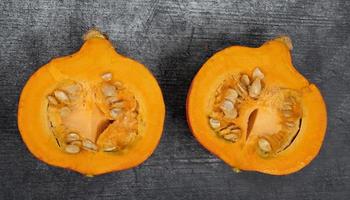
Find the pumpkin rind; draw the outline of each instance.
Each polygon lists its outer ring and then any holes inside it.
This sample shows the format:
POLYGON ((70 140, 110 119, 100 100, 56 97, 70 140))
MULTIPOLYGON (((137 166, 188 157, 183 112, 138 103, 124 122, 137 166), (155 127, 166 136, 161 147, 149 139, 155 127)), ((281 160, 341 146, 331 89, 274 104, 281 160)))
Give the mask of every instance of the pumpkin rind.
MULTIPOLYGON (((276 175, 281 175, 295 172, 306 166, 318 153, 323 141, 327 124, 327 118, 326 107, 321 94, 315 85, 311 84, 296 70, 292 64, 290 52, 292 46, 289 37, 282 37, 267 42, 260 47, 254 48, 239 46, 233 46, 218 52, 206 61, 193 80, 187 98, 187 120, 193 134, 200 143, 212 153, 216 155, 232 167, 244 170, 255 171, 276 175), (209 103, 218 86, 222 83, 229 74, 233 74, 242 73, 247 74, 252 72, 257 66, 264 71, 266 75, 264 79, 266 85, 292 89, 301 93, 303 115, 302 118, 302 124, 296 138, 289 147, 277 155, 267 159, 260 156, 254 152, 256 147, 252 144, 247 142, 242 138, 235 143, 231 143, 223 140, 215 135, 208 122, 207 114, 210 108, 209 103)), ((247 129, 246 124, 250 114, 255 109, 248 106, 237 120, 243 129, 247 129)))

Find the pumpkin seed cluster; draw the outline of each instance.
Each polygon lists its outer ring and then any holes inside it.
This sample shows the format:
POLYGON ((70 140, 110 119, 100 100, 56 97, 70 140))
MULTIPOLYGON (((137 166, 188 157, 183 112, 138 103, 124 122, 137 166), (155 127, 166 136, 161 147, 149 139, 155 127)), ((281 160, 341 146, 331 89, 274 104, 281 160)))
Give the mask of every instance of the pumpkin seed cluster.
POLYGON ((139 112, 138 103, 132 92, 130 92, 124 84, 119 81, 113 80, 113 74, 108 72, 100 75, 101 82, 96 85, 91 85, 85 82, 65 81, 47 96, 48 104, 48 117, 49 127, 56 138, 57 143, 66 153, 75 154, 79 153, 82 149, 92 152, 102 151, 107 152, 111 152, 124 149, 134 141, 138 134, 138 122, 140 117, 139 112))
POLYGON ((231 76, 225 80, 218 88, 215 94, 211 111, 208 117, 208 123, 212 130, 221 138, 229 142, 235 143, 240 140, 247 142, 250 138, 250 132, 254 126, 255 120, 262 120, 257 117, 260 107, 267 107, 271 110, 275 111, 271 113, 278 113, 277 120, 265 123, 267 127, 272 125, 268 123, 277 123, 272 126, 279 127, 278 131, 269 133, 256 131, 254 138, 256 145, 257 153, 263 157, 268 157, 276 154, 286 149, 294 140, 300 128, 302 114, 301 109, 301 103, 298 97, 299 93, 291 89, 281 88, 267 88, 264 83, 265 74, 259 68, 255 68, 250 75, 246 74, 240 74, 231 76), (242 126, 241 121, 239 121, 241 109, 247 102, 251 105, 257 105, 257 109, 250 113, 247 126, 242 126), (242 127, 244 127, 248 130, 242 130, 242 127), (242 135, 247 135, 243 139, 242 135))

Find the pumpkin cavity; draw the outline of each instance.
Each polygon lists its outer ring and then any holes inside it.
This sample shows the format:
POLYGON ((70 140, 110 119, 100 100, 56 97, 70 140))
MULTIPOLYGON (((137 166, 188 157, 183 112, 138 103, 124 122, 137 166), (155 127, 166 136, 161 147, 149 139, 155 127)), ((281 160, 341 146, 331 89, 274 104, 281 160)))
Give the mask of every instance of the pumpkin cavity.
POLYGON ((121 150, 132 144, 138 134, 139 112, 138 103, 133 93, 129 91, 125 85, 119 81, 113 80, 113 73, 107 72, 100 76, 101 81, 93 85, 88 82, 80 82, 68 80, 60 82, 55 89, 51 93, 47 95, 47 115, 49 127, 52 133, 55 137, 59 148, 70 154, 77 154, 83 150, 91 152, 96 152, 100 151, 109 152, 121 150))
POLYGON ((212 98, 210 107, 210 111, 208 115, 209 124, 214 133, 224 141, 228 141, 234 144, 239 142, 243 143, 244 148, 253 148, 261 157, 268 158, 282 152, 291 145, 297 136, 301 126, 302 114, 300 92, 292 89, 266 85, 264 79, 266 75, 257 67, 252 71, 250 75, 242 73, 230 75, 220 84, 212 98), (245 135, 245 137, 240 136, 245 135))

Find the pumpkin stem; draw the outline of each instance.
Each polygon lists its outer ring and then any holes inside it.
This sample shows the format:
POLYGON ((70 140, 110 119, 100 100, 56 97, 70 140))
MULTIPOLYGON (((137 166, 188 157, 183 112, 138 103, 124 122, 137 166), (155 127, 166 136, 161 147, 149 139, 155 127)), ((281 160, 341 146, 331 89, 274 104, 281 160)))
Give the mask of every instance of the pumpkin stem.
POLYGON ((292 50, 293 48, 292 41, 290 37, 288 36, 279 36, 281 37, 277 37, 277 38, 273 40, 278 41, 279 41, 283 43, 287 46, 289 50, 292 50))
POLYGON ((83 35, 83 40, 86 41, 93 38, 98 38, 107 39, 107 36, 101 32, 98 28, 92 28, 83 35))

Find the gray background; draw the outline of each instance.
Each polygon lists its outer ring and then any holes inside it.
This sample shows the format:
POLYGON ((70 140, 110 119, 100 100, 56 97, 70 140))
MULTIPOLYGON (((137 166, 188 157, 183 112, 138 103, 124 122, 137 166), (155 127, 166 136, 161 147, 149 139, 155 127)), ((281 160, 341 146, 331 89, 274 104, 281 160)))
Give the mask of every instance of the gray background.
POLYGON ((103 1, 34 1, 30 3, 19 0, 0 0, 0 121, 0 199, 181 199, 347 199, 350 195, 350 125, 349 121, 350 113, 350 1, 334 0, 313 1, 295 0, 265 1, 228 0, 176 1, 163 0, 103 1), (22 141, 17 128, 16 114, 19 95, 26 81, 33 72, 52 58, 73 53, 82 45, 81 36, 89 27, 98 26, 107 33, 119 52, 143 63, 154 73, 162 88, 167 108, 167 113, 164 133, 160 143, 154 154, 143 164, 131 170, 107 174, 93 178, 88 178, 74 172, 46 165, 32 156, 22 141), (318 85, 324 95, 328 108, 328 129, 324 144, 318 157, 308 166, 299 172, 288 176, 275 177, 254 172, 233 173, 231 169, 220 160, 201 147, 191 134, 185 119, 185 98, 191 80, 202 64, 215 52, 231 45, 241 45, 256 46, 280 34, 289 34, 294 42, 293 58, 296 68, 310 80, 318 85))

